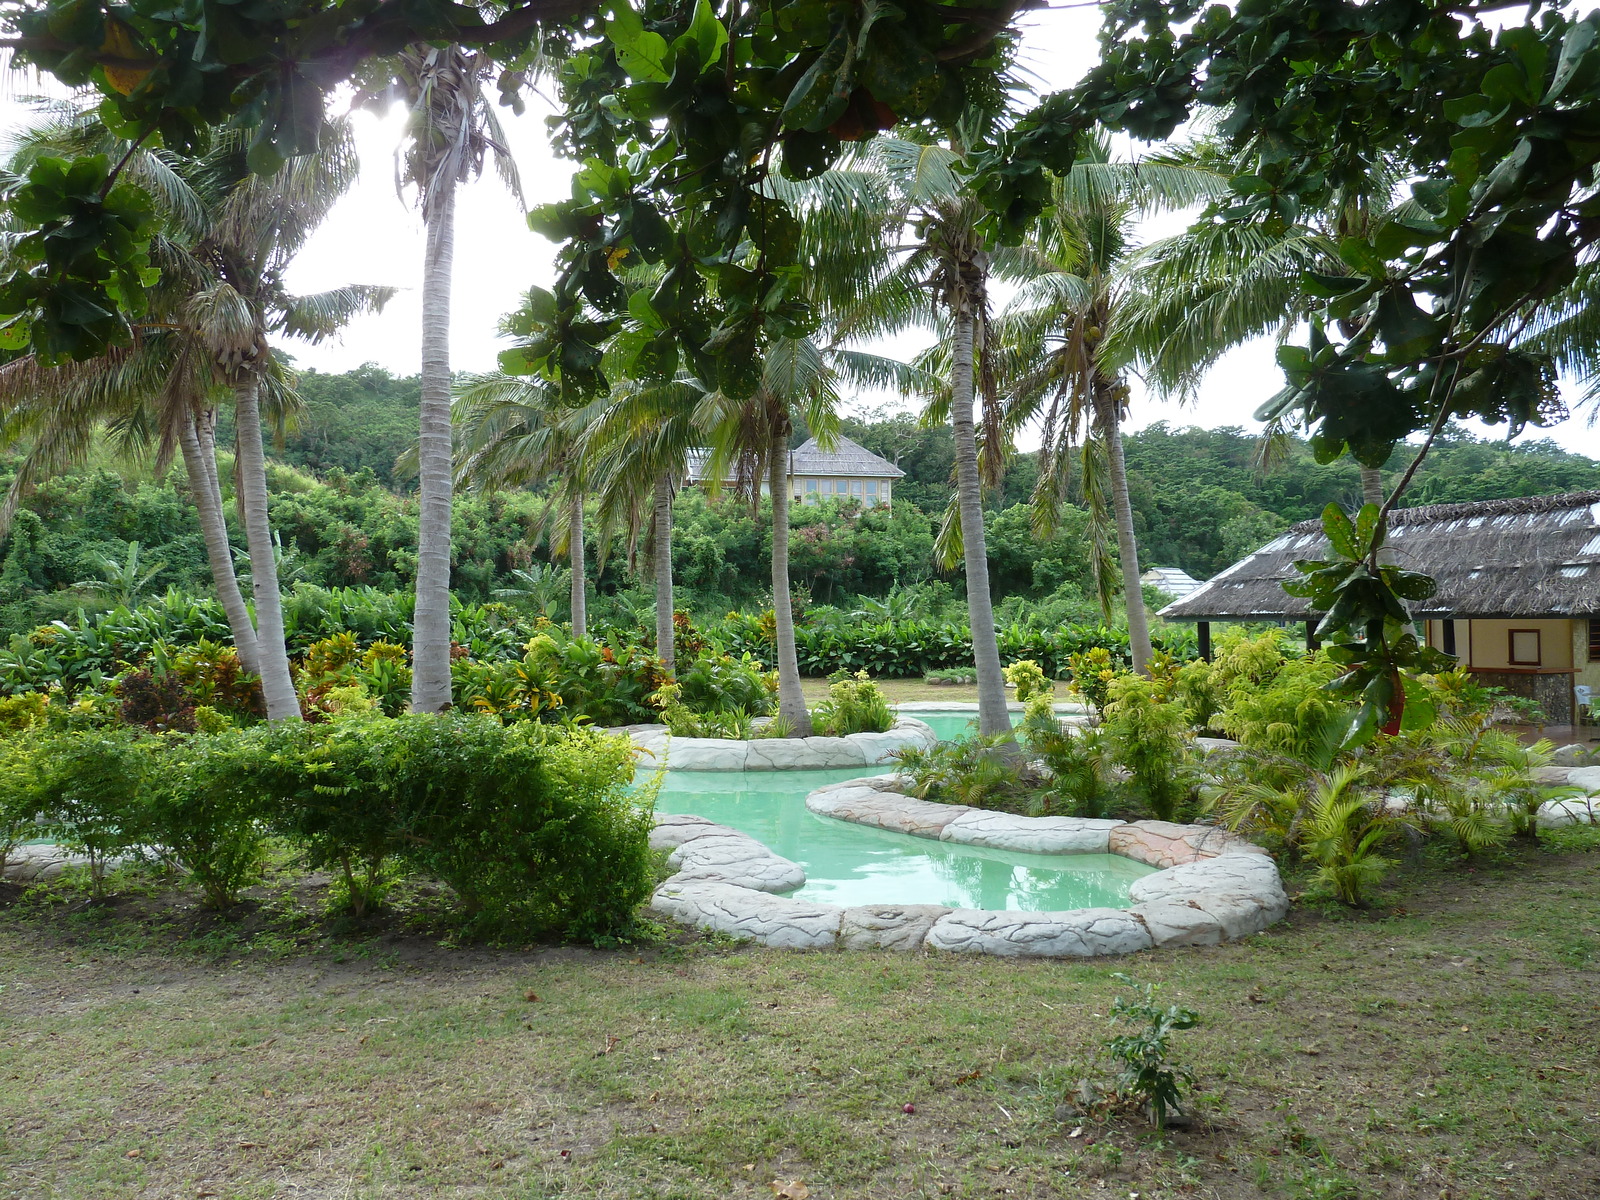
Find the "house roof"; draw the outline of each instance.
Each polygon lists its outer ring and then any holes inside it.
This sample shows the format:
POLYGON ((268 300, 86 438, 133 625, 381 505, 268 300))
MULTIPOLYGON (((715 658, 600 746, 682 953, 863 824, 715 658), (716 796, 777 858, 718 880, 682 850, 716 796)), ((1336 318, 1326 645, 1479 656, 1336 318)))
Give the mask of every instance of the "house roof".
MULTIPOLYGON (((1415 617, 1516 618, 1600 615, 1600 490, 1564 494, 1400 509, 1390 513, 1389 551, 1396 565, 1432 576, 1439 587, 1434 598, 1412 605, 1415 617)), ((1293 566, 1294 560, 1325 558, 1328 546, 1318 519, 1299 524, 1161 611, 1164 618, 1186 620, 1301 620, 1311 615, 1307 600, 1285 594, 1280 583, 1300 576, 1293 566)))
MULTIPOLYGON (((822 451, 814 437, 791 451, 789 473, 791 477, 808 475, 898 479, 904 477, 904 471, 850 439, 839 435, 833 451, 822 451)), ((700 482, 706 478, 705 469, 710 452, 702 448, 688 452, 688 474, 691 482, 700 482)))
POLYGON ((837 475, 899 479, 905 475, 904 471, 843 435, 836 437, 835 448, 831 451, 823 451, 813 437, 791 452, 791 475, 837 475))
POLYGON ((1141 583, 1154 585, 1162 591, 1178 599, 1184 598, 1203 586, 1202 582, 1195 579, 1180 568, 1172 567, 1152 567, 1144 572, 1141 578, 1141 583))

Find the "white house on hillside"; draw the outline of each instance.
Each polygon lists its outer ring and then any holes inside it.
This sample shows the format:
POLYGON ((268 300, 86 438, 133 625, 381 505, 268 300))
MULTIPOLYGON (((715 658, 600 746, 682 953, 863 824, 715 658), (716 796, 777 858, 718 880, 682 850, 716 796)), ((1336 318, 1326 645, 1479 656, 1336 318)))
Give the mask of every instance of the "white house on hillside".
MULTIPOLYGON (((854 500, 865 507, 891 503, 893 482, 904 477, 905 472, 851 440, 840 435, 832 451, 822 451, 814 437, 790 452, 787 473, 793 502, 815 505, 820 499, 854 500)), ((706 481, 704 469, 709 453, 698 450, 689 457, 689 480, 692 484, 706 481)), ((763 483, 762 494, 768 490, 763 483)))

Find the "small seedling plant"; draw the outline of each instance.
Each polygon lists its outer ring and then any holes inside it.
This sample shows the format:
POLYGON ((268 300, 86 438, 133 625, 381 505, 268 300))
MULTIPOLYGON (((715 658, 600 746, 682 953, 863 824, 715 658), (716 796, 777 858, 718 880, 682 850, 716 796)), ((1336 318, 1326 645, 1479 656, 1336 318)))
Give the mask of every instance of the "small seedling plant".
POLYGON ((1172 1033, 1193 1028, 1200 1019, 1194 1011, 1177 1005, 1159 1006, 1155 1000, 1158 985, 1141 983, 1120 971, 1112 976, 1134 991, 1117 995, 1113 1004, 1110 1022, 1128 1027, 1128 1032, 1119 1033, 1107 1040, 1106 1048, 1121 1070, 1117 1091, 1126 1099, 1144 1107, 1157 1130, 1165 1129, 1171 1113, 1182 1112, 1183 1093, 1193 1087, 1194 1079, 1189 1071, 1172 1065, 1169 1056, 1172 1033))

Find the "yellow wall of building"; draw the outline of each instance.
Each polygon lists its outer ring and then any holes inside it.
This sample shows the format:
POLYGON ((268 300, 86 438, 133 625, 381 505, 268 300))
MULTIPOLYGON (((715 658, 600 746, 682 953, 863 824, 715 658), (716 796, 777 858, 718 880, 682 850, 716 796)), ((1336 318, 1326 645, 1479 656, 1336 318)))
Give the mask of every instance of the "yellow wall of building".
MULTIPOLYGON (((1533 665, 1510 663, 1510 631, 1533 629, 1540 632, 1540 661, 1537 666, 1543 669, 1567 669, 1573 666, 1574 622, 1566 619, 1528 620, 1475 620, 1471 621, 1471 654, 1469 666, 1491 669, 1533 665)), ((1457 622, 1458 631, 1463 622, 1457 622)))

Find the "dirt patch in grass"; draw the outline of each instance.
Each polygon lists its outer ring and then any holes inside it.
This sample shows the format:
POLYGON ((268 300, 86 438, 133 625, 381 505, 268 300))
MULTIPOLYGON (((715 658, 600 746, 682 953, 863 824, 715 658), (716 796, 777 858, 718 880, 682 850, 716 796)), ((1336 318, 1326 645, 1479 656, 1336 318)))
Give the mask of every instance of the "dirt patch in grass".
POLYGON ((1600 1195, 1600 930, 1599 855, 1548 848, 1511 854, 1474 871, 1419 864, 1405 871, 1369 914, 1298 906, 1286 924, 1240 944, 1074 963, 858 953, 792 954, 690 939, 652 947, 451 947, 413 930, 426 905, 366 927, 329 927, 315 885, 283 878, 232 914, 203 914, 187 894, 155 884, 99 908, 64 888, 45 898, 0 891, 0 1197, 766 1197, 796 1179, 815 1197, 1393 1197, 1577 1200, 1600 1195), (1081 1077, 1108 1075, 1099 1056, 1119 970, 1162 984, 1162 996, 1200 1011, 1202 1025, 1176 1037, 1176 1057, 1199 1077, 1194 1126, 1159 1137, 1130 1116, 1081 1117, 1073 1101, 1081 1077))

